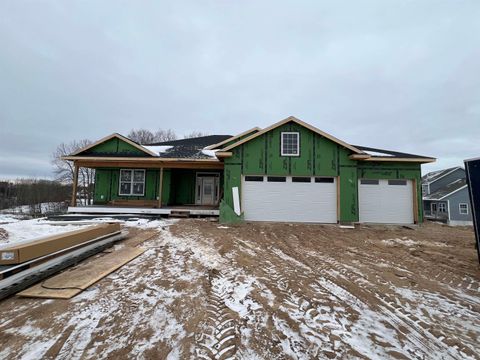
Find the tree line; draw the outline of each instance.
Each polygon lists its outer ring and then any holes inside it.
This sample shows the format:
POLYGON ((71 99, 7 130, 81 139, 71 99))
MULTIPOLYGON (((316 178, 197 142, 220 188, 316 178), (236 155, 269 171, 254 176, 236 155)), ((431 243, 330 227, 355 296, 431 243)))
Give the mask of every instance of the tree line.
POLYGON ((71 184, 65 184, 54 180, 32 179, 18 179, 14 181, 0 181, 0 209, 11 209, 19 212, 28 213, 35 216, 44 213, 53 213, 64 212, 67 206, 66 201, 71 193, 71 184))

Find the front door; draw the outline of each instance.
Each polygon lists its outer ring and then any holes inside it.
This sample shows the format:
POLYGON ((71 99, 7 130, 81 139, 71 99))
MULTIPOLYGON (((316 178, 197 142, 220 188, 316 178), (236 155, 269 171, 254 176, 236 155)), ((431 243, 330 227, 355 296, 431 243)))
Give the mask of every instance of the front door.
POLYGON ((197 179, 196 204, 201 205, 216 205, 218 201, 218 195, 219 177, 218 175, 214 176, 208 174, 202 173, 204 174, 197 174, 197 179))
POLYGON ((214 205, 215 203, 215 178, 213 177, 203 177, 202 186, 202 205, 214 205))

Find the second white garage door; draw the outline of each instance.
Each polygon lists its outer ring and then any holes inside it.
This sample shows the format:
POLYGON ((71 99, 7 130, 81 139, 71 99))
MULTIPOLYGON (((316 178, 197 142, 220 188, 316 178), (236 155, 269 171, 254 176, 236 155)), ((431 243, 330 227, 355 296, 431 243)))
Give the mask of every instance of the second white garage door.
POLYGON ((408 224, 414 223, 413 210, 413 189, 411 180, 375 180, 363 179, 359 181, 359 222, 370 223, 408 224))
POLYGON ((307 177, 283 177, 261 176, 244 176, 242 183, 242 204, 245 220, 258 221, 301 222, 337 223, 337 187, 335 178, 307 177))

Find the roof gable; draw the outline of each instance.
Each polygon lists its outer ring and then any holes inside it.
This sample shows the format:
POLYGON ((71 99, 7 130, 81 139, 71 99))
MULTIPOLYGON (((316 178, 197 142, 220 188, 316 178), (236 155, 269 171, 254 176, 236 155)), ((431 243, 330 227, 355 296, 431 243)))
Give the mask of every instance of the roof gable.
POLYGON ((362 151, 347 143, 329 134, 324 132, 317 128, 298 119, 293 116, 291 116, 274 124, 249 136, 238 141, 226 147, 221 150, 222 152, 226 152, 240 145, 256 138, 289 122, 293 122, 318 134, 338 144, 343 146, 348 149, 357 154, 363 154, 362 151))
POLYGON ((114 133, 95 142, 83 148, 78 150, 69 156, 113 156, 139 156, 143 157, 148 156, 156 156, 156 154, 131 140, 117 133, 114 133))

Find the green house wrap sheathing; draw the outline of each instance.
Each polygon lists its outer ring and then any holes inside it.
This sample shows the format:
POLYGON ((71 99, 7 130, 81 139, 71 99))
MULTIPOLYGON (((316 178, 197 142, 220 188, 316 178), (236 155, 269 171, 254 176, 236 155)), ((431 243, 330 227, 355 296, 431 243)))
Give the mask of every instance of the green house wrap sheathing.
POLYGON ((114 137, 99 144, 78 154, 84 156, 113 156, 111 155, 120 156, 150 157, 151 155, 147 154, 147 153, 116 137, 114 137))
MULTIPOLYGON (((145 196, 119 196, 119 184, 120 168, 100 168, 96 170, 96 175, 94 197, 94 204, 105 204, 113 200, 158 200, 158 194, 160 169, 146 169, 145 188, 145 196)), ((162 196, 162 206, 173 205, 182 205, 195 204, 195 188, 197 172, 211 172, 220 173, 220 182, 223 183, 222 172, 220 171, 181 169, 163 169, 162 196)))
POLYGON ((232 156, 224 159, 224 196, 223 203, 220 208, 220 221, 229 222, 241 220, 241 216, 236 215, 233 211, 233 202, 232 187, 238 187, 241 195, 241 183, 242 175, 310 176, 316 176, 339 177, 340 205, 340 222, 355 222, 359 221, 358 198, 358 180, 362 178, 377 179, 416 179, 419 209, 418 217, 419 221, 423 221, 420 182, 421 175, 420 164, 416 163, 355 161, 349 158, 352 151, 315 132, 294 122, 290 122, 273 129, 251 140, 231 149, 232 156), (288 156, 281 156, 281 132, 298 132, 300 136, 300 156, 296 157, 288 156))
MULTIPOLYGON (((146 169, 145 180, 145 192, 144 196, 123 196, 119 195, 119 184, 120 168, 101 168, 96 170, 95 179, 94 204, 105 204, 113 200, 158 200, 159 180, 160 171, 157 169, 146 169)), ((165 169, 163 174, 162 193, 162 204, 170 204, 171 180, 171 169, 165 169)))

